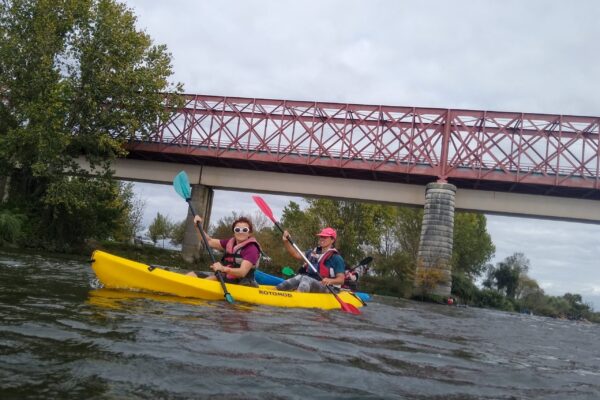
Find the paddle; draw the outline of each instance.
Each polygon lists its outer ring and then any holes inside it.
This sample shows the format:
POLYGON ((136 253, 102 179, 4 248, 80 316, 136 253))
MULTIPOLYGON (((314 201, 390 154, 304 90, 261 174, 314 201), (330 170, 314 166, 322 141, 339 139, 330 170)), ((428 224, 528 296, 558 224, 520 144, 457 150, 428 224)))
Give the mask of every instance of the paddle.
MULTIPOLYGON (((348 269, 348 271, 353 271, 359 267, 363 266, 367 266, 373 259, 370 255, 362 260, 354 267, 348 269)), ((296 272, 291 268, 288 266, 286 266, 282 268, 281 272, 284 276, 291 277, 295 276, 296 272)))
MULTIPOLYGON (((263 199, 259 196, 254 195, 252 197, 255 202, 261 210, 275 225, 283 234, 284 231, 274 217, 272 212, 270 208, 263 199)), ((346 303, 337 295, 329 285, 326 285, 326 287, 329 291, 335 298, 340 304, 342 310, 349 313, 356 314, 362 314, 354 305, 346 303)), ((292 240, 288 235, 287 240, 302 257, 307 264, 316 274, 321 280, 321 278, 316 268, 310 262, 305 255, 292 240)))
POLYGON ((372 262, 373 259, 370 255, 362 260, 354 267, 348 270, 352 271, 358 268, 358 267, 365 266, 372 262))
MULTIPOLYGON (((188 177, 185 171, 181 171, 174 177, 173 185, 176 192, 188 203, 192 216, 195 217, 196 213, 191 201, 191 189, 188 177)), ((204 245, 208 252, 213 264, 216 262, 214 255, 205 234, 201 223, 199 221, 197 225, 203 240, 204 245)), ((231 304, 235 301, 227 289, 222 275, 220 271, 216 271, 215 274, 219 281, 223 290, 226 301, 231 304)))

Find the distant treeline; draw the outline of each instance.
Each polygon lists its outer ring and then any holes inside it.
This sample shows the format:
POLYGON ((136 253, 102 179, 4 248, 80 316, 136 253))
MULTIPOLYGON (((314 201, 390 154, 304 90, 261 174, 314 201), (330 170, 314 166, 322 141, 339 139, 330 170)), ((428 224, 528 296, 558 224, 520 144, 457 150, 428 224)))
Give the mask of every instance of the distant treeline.
MULTIPOLYGON (((289 230, 302 249, 316 246, 315 233, 325 226, 331 226, 337 229, 339 238, 336 245, 350 267, 366 256, 372 256, 374 260, 368 274, 360 279, 360 289, 371 293, 409 298, 413 296, 423 211, 417 208, 399 207, 358 202, 322 199, 306 199, 307 206, 303 208, 291 201, 285 208, 281 217, 281 224, 289 230)), ((530 262, 524 254, 516 253, 493 265, 489 263, 496 250, 486 227, 486 217, 481 214, 457 212, 455 216, 452 268, 452 294, 456 304, 490 308, 562 318, 600 322, 600 313, 594 313, 591 305, 583 303, 581 295, 568 293, 562 296, 548 296, 535 280, 528 276, 530 262)), ((281 233, 258 211, 252 218, 256 226, 256 235, 272 262, 260 266, 269 272, 279 274, 282 266, 297 266, 297 261, 291 258, 283 248, 281 233)), ((211 230, 216 237, 229 237, 231 224, 238 214, 233 213, 214 224, 211 230)), ((442 302, 446 300, 430 295, 416 297, 442 302)))

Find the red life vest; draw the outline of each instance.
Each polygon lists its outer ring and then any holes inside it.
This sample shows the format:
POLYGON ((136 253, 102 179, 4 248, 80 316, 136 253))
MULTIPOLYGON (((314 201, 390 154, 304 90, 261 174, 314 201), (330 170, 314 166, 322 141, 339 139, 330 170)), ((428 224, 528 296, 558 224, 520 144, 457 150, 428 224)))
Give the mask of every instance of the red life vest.
MULTIPOLYGON (((328 249, 325 253, 321 254, 317 254, 316 250, 318 249, 314 248, 310 255, 309 260, 314 267, 318 262, 318 267, 319 275, 323 278, 336 278, 334 269, 326 266, 325 263, 328 259, 334 255, 339 253, 336 248, 332 248, 328 249)), ((305 264, 305 268, 309 275, 314 274, 314 272, 311 267, 305 264)))
MULTIPOLYGON (((253 243, 258 247, 259 253, 261 252, 261 248, 259 244, 254 237, 250 237, 246 240, 240 243, 235 244, 235 238, 233 237, 226 243, 225 253, 223 256, 221 261, 223 265, 232 268, 240 268, 243 259, 241 256, 241 250, 247 246, 253 243)), ((253 274, 254 270, 258 267, 260 260, 260 256, 255 265, 253 265, 252 269, 249 273, 253 274)), ((237 277, 229 274, 227 274, 227 278, 232 279, 237 279, 237 277)))

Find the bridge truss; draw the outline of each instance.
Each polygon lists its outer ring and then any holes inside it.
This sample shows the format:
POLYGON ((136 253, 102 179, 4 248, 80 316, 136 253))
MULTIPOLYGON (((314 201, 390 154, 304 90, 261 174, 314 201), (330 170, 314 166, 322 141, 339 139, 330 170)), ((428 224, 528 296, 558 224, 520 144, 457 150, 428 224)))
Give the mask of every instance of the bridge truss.
POLYGON ((184 95, 185 103, 181 109, 174 110, 170 120, 148 138, 138 138, 127 145, 132 157, 268 170, 404 182, 424 183, 439 179, 448 181, 462 187, 600 199, 600 117, 592 117, 523 113, 351 104, 193 95, 184 95))

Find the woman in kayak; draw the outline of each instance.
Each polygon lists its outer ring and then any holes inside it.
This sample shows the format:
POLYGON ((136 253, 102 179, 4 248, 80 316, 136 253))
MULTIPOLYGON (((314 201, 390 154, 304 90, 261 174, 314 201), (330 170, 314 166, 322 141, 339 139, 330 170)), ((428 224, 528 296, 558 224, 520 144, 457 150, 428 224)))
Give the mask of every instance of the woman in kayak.
MULTIPOLYGON (((339 289, 344 282, 345 262, 334 247, 337 237, 337 233, 333 228, 327 227, 317 234, 319 243, 318 247, 306 251, 305 255, 312 265, 319 272, 317 273, 309 266, 304 264, 297 275, 283 282, 276 286, 277 290, 291 291, 296 289, 300 292, 327 293, 329 292, 326 285, 331 285, 339 289)), ((289 234, 286 230, 283 235, 284 246, 290 255, 299 260, 303 260, 302 255, 298 253, 288 240, 289 234)))
MULTIPOLYGON (((226 239, 216 239, 211 237, 205 233, 208 243, 210 247, 225 252, 220 262, 213 263, 210 267, 214 272, 220 271, 226 283, 238 284, 248 286, 258 286, 255 280, 255 276, 254 272, 259 262, 261 249, 259 244, 253 236, 252 238, 253 228, 252 222, 247 217, 239 217, 233 222, 232 227, 233 237, 226 239)), ((195 216, 194 223, 197 227, 202 221, 201 216, 195 216)), ((218 280, 214 274, 205 278, 211 280, 218 280)), ((186 274, 192 276, 198 276, 193 272, 186 274)))

